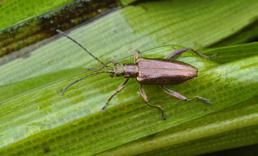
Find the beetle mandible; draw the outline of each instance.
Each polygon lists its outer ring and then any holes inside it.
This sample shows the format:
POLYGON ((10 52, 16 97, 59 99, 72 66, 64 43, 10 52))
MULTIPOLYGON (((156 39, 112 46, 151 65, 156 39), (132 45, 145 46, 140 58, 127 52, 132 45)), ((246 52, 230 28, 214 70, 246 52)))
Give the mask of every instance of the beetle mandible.
MULTIPOLYGON (((166 85, 177 84, 182 83, 195 77, 197 77, 198 73, 198 69, 191 65, 180 61, 175 60, 176 57, 187 51, 191 51, 202 57, 209 58, 200 52, 195 50, 191 48, 187 48, 181 49, 170 53, 164 60, 158 59, 150 59, 141 57, 139 50, 134 56, 134 64, 121 64, 113 63, 112 67, 109 66, 96 57, 83 46, 78 42, 72 38, 68 35, 64 34, 61 30, 57 30, 58 33, 60 33, 66 37, 71 40, 96 60, 104 66, 104 71, 94 73, 86 76, 73 82, 68 85, 62 90, 62 94, 67 91, 68 88, 79 82, 92 75, 96 75, 100 73, 109 73, 113 77, 118 77, 122 76, 125 77, 125 81, 119 85, 115 92, 109 97, 106 103, 102 108, 102 110, 106 109, 112 98, 124 89, 130 78, 135 78, 139 82, 140 86, 139 93, 142 98, 147 106, 152 107, 158 109, 161 113, 162 119, 166 119, 164 111, 162 107, 160 106, 150 104, 147 96, 144 89, 143 90, 143 85, 159 85, 165 93, 177 99, 187 101, 192 100, 179 93, 164 86, 166 85)), ((211 104, 208 99, 198 96, 194 96, 199 100, 205 103, 211 104)))

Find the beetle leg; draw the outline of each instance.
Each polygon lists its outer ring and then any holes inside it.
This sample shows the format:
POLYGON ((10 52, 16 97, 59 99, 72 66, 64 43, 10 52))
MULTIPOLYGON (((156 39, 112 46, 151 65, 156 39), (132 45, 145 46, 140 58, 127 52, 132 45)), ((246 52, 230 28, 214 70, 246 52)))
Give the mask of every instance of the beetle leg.
POLYGON ((141 84, 140 87, 140 92, 139 92, 141 96, 144 100, 146 105, 150 107, 156 108, 157 109, 161 112, 161 116, 163 120, 166 120, 165 114, 163 108, 160 106, 153 105, 149 103, 148 98, 141 84))
MULTIPOLYGON (((192 100, 188 98, 175 91, 174 91, 163 86, 160 87, 165 91, 163 92, 167 93, 169 95, 174 97, 180 100, 189 101, 190 101, 192 100)), ((210 100, 206 98, 199 96, 197 96, 193 97, 200 101, 206 104, 212 104, 210 100)))
POLYGON ((210 59, 209 58, 208 56, 203 54, 203 53, 198 51, 191 48, 186 48, 177 50, 176 51, 169 54, 168 55, 166 58, 168 60, 174 59, 178 56, 186 52, 190 52, 190 51, 206 59, 210 59))
POLYGON ((123 90, 129 79, 128 77, 123 83, 119 85, 120 86, 116 89, 115 93, 112 94, 108 99, 105 105, 104 106, 103 108, 102 106, 102 110, 106 109, 106 108, 114 96, 116 95, 123 90))
POLYGON ((195 98, 199 100, 200 101, 201 101, 206 104, 212 104, 212 103, 209 99, 199 96, 195 96, 195 98))
POLYGON ((190 101, 192 100, 184 96, 178 92, 174 91, 163 86, 161 86, 161 87, 166 94, 167 92, 167 94, 180 100, 189 101, 190 101))

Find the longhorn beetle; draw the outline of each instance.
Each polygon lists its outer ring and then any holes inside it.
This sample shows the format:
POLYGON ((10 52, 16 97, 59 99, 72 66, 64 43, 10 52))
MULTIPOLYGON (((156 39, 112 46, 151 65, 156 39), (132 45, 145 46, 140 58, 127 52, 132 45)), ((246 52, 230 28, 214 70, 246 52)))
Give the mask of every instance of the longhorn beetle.
MULTIPOLYGON (((207 56, 195 50, 190 48, 186 48, 170 53, 166 58, 162 60, 158 59, 150 59, 141 57, 139 50, 134 56, 134 64, 118 64, 114 63, 110 66, 102 61, 90 52, 83 46, 78 42, 69 36, 64 33, 60 30, 57 30, 57 32, 63 35, 72 41, 80 47, 92 57, 104 66, 98 72, 92 69, 95 73, 90 74, 75 81, 69 84, 64 88, 62 90, 62 95, 66 92, 68 88, 90 76, 96 75, 102 73, 109 73, 113 77, 117 77, 124 76, 125 80, 107 100, 106 104, 103 106, 102 110, 106 109, 113 97, 123 90, 130 78, 135 78, 139 82, 140 86, 139 94, 144 100, 146 105, 158 109, 161 113, 162 119, 166 120, 164 111, 162 107, 150 104, 147 96, 143 88, 143 85, 159 85, 165 93, 180 100, 188 101, 192 100, 179 93, 164 86, 165 85, 182 83, 193 78, 197 76, 198 69, 189 64, 175 60, 176 57, 187 51, 191 51, 202 57, 207 58, 207 56)), ((211 102, 207 99, 199 96, 194 97, 204 102, 209 104, 211 102)))

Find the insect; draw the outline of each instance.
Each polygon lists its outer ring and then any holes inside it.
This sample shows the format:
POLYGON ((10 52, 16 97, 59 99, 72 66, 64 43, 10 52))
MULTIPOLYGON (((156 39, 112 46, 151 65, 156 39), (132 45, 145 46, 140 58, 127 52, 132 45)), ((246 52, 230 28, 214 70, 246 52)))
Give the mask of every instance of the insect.
MULTIPOLYGON (((185 96, 175 91, 165 87, 165 85, 178 84, 182 83, 195 77, 198 75, 198 69, 191 65, 186 63, 175 60, 176 57, 187 51, 191 51, 202 57, 206 58, 208 57, 199 52, 193 49, 187 48, 182 49, 171 53, 163 60, 157 59, 150 59, 141 57, 140 52, 137 52, 134 56, 134 64, 115 64, 115 63, 110 66, 106 64, 99 59, 90 52, 83 46, 78 42, 69 36, 65 34, 61 31, 57 30, 59 32, 79 46, 85 51, 92 57, 96 60, 103 65, 103 68, 95 73, 88 75, 69 84, 62 90, 62 94, 67 91, 70 87, 88 77, 94 75, 101 73, 109 73, 113 77, 118 77, 123 76, 125 79, 123 83, 119 85, 115 92, 108 98, 106 103, 102 109, 106 109, 113 97, 115 96, 125 88, 125 86, 131 78, 135 78, 140 85, 139 93, 142 98, 147 106, 155 108, 159 110, 161 114, 162 119, 166 120, 164 109, 160 106, 150 104, 148 98, 144 89, 142 85, 159 85, 164 92, 173 97, 180 100, 188 101, 192 100, 185 96)), ((208 99, 198 96, 194 97, 206 103, 211 103, 208 99)))

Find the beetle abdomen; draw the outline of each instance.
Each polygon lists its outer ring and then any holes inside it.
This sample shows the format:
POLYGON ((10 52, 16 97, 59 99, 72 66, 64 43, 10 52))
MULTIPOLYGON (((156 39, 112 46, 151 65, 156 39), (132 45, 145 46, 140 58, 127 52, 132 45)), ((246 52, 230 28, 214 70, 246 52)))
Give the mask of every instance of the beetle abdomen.
POLYGON ((171 84, 176 84, 181 83, 190 79, 197 76, 197 72, 198 72, 196 68, 188 64, 178 61, 172 61, 174 62, 158 60, 144 59, 139 59, 138 62, 138 72, 137 81, 142 84, 148 84, 155 85, 160 84, 158 85, 171 84))

